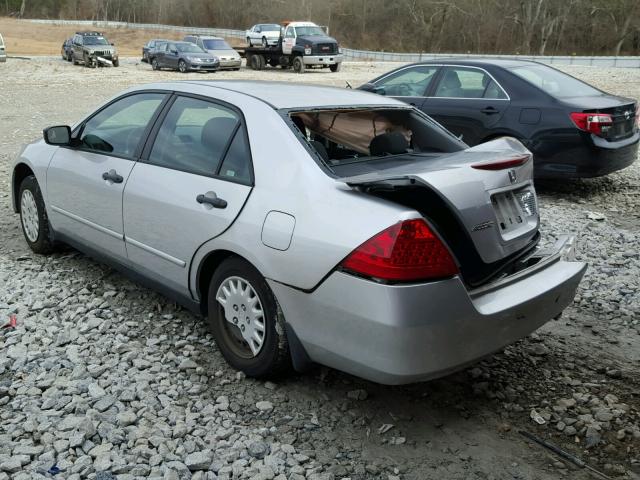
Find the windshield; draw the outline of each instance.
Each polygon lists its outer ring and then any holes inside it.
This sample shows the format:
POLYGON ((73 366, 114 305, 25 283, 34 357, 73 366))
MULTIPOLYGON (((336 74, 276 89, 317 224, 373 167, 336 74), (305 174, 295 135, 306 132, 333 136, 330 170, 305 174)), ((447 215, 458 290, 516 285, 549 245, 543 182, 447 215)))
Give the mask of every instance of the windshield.
POLYGON ((226 41, 219 39, 210 39, 206 40, 203 40, 203 44, 206 49, 209 50, 231 50, 232 48, 228 45, 226 41))
POLYGON ((198 46, 194 44, 177 44, 177 50, 184 53, 206 53, 203 49, 198 46))
POLYGON ((261 25, 260 28, 261 31, 278 31, 280 30, 280 26, 276 24, 271 24, 273 25, 261 25))
POLYGON ((109 43, 104 37, 98 36, 84 36, 83 41, 84 45, 109 45, 109 43))
POLYGON ((405 158, 414 154, 435 154, 460 150, 467 147, 447 131, 428 118, 411 109, 401 109, 377 108, 357 110, 328 110, 305 112, 297 112, 290 115, 293 123, 312 149, 316 151, 328 167, 337 173, 343 166, 376 161, 382 158, 405 158))
POLYGON ((317 26, 308 26, 304 27, 295 27, 297 37, 298 36, 326 36, 325 32, 321 28, 317 26))
POLYGON ((549 94, 558 98, 562 98, 584 96, 599 96, 603 93, 591 86, 564 73, 544 65, 533 64, 511 68, 510 71, 549 94))

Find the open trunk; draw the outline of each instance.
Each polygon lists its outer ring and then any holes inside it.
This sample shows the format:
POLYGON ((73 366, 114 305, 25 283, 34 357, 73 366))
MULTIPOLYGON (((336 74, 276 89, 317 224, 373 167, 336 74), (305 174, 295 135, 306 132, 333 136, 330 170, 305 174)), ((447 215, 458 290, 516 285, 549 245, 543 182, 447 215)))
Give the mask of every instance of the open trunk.
POLYGON ((505 137, 461 151, 435 155, 413 155, 406 161, 397 157, 370 162, 356 163, 333 167, 334 172, 346 183, 359 191, 413 208, 431 222, 455 256, 463 279, 469 287, 477 287, 501 275, 507 275, 523 267, 518 262, 537 245, 539 220, 535 192, 532 180, 533 165, 530 152, 517 140, 505 137))

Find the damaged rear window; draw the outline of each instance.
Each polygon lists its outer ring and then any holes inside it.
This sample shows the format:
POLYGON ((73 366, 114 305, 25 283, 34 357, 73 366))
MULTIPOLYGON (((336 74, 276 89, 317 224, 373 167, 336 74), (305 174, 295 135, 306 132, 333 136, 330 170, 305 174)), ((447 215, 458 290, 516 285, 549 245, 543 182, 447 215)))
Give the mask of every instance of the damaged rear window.
POLYGON ((422 159, 426 156, 453 152, 465 149, 466 145, 427 117, 412 109, 364 108, 360 109, 323 110, 290 112, 289 115, 298 132, 327 167, 335 173, 339 173, 343 166, 361 164, 384 163, 393 163, 393 160, 406 162, 408 158, 418 156, 422 159))

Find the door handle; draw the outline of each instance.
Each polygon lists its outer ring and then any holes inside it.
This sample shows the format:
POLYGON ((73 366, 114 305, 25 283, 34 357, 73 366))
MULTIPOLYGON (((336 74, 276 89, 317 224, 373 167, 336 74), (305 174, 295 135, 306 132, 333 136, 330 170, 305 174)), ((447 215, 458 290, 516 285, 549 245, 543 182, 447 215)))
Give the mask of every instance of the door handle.
POLYGON ((123 177, 117 173, 114 169, 112 169, 107 172, 104 172, 102 175, 103 180, 107 181, 111 181, 114 183, 122 183, 123 181, 123 177))
POLYGON ((500 113, 498 112, 500 111, 495 108, 490 106, 481 110, 482 113, 489 115, 495 114, 500 113))
POLYGON ((207 204, 215 208, 223 209, 227 207, 227 203, 224 199, 218 198, 215 192, 209 191, 204 194, 200 194, 196 196, 196 201, 201 204, 207 204))

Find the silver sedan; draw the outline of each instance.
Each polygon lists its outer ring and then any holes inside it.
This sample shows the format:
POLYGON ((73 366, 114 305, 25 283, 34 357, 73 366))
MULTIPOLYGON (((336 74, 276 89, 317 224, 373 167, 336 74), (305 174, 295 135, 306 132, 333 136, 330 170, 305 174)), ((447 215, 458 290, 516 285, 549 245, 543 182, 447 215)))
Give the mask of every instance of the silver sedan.
POLYGON ((572 301, 586 265, 572 260, 573 238, 563 236, 551 247, 539 250, 539 215, 533 183, 531 154, 516 140, 504 137, 471 149, 421 112, 401 102, 365 92, 285 83, 191 81, 145 85, 124 91, 73 126, 55 126, 44 130, 44 139, 26 146, 14 163, 12 179, 14 210, 20 214, 25 240, 35 253, 51 253, 58 242, 69 244, 128 273, 204 316, 226 361, 250 376, 263 377, 318 362, 380 383, 399 384, 443 376, 524 337, 563 311, 572 301))

